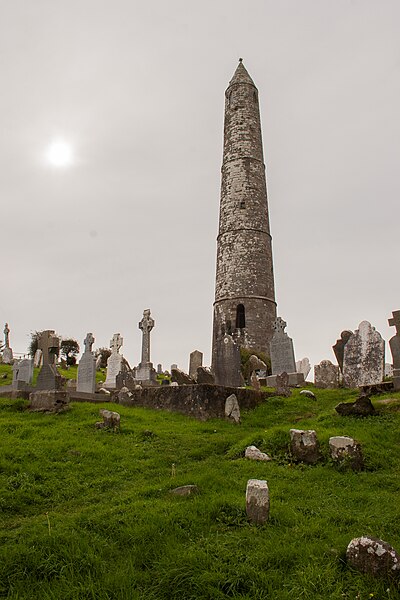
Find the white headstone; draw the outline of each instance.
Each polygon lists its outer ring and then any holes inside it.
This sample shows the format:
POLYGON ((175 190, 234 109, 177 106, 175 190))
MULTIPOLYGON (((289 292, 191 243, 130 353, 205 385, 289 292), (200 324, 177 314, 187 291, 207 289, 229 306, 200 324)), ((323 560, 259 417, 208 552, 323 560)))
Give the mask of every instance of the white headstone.
POLYGON ((96 358, 92 350, 92 346, 95 340, 92 333, 88 333, 84 341, 85 349, 78 366, 77 387, 77 392, 94 393, 96 386, 96 358))
POLYGON ((115 333, 111 341, 110 345, 112 352, 107 361, 107 371, 106 380, 104 384, 104 388, 116 389, 116 380, 117 376, 121 370, 122 366, 122 356, 119 351, 123 344, 123 339, 119 333, 115 333))
POLYGON ((304 358, 299 361, 296 362, 296 371, 299 373, 303 373, 304 377, 305 381, 307 377, 311 370, 311 365, 309 359, 310 358, 304 358))
POLYGON ((367 385, 376 385, 382 383, 384 375, 385 353, 385 343, 381 336, 367 320, 360 323, 359 327, 350 337, 344 348, 343 378, 346 386, 352 388, 367 385))

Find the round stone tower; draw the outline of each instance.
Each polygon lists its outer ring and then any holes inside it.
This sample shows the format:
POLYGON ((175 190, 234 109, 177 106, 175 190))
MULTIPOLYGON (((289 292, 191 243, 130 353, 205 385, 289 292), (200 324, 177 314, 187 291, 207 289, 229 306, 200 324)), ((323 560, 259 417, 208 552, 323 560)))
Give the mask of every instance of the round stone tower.
POLYGON ((269 355, 269 343, 273 333, 272 325, 276 317, 276 309, 271 240, 268 209, 265 170, 257 89, 240 59, 239 64, 230 82, 225 95, 224 142, 221 189, 219 231, 217 242, 216 280, 213 332, 213 366, 217 358, 217 348, 225 333, 231 334, 240 346, 261 351, 269 355))

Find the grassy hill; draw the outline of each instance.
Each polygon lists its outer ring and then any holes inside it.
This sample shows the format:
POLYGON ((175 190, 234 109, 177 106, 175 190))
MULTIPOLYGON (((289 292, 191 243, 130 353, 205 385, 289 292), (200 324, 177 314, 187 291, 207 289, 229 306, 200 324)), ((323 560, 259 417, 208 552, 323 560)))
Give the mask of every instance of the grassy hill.
POLYGON ((0 507, 2 519, 0 538, 0 597, 18 599, 220 599, 392 599, 400 597, 396 582, 375 580, 348 569, 343 558, 348 542, 354 537, 368 534, 383 538, 400 551, 399 473, 400 469, 400 402, 393 393, 372 399, 380 414, 364 419, 337 416, 333 409, 337 402, 356 398, 355 391, 315 390, 317 401, 302 397, 297 389, 289 399, 271 398, 254 411, 243 414, 240 427, 217 419, 204 423, 178 414, 108 405, 121 414, 121 434, 94 429, 100 405, 75 403, 66 414, 52 415, 25 412, 23 401, 0 400, 0 507), (366 462, 365 472, 357 473, 336 468, 327 457, 328 438, 333 435, 351 435, 362 444, 366 462), (287 449, 290 427, 316 429, 325 457, 317 466, 294 465, 287 449), (269 523, 259 528, 248 523, 245 511, 245 485, 250 478, 267 479, 270 488, 271 506, 269 523), (273 462, 259 463, 243 459, 243 450, 251 443, 273 456, 273 462), (171 496, 170 490, 184 484, 198 484, 201 493, 187 498, 171 496))

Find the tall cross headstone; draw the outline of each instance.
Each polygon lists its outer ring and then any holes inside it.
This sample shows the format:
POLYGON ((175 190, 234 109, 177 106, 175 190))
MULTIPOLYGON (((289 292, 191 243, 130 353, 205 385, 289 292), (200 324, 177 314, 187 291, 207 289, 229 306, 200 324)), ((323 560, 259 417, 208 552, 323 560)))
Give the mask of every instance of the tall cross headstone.
POLYGON ((273 324, 274 334, 270 344, 271 363, 272 375, 276 375, 285 372, 289 374, 292 373, 296 373, 296 367, 293 344, 292 340, 285 331, 287 323, 280 317, 278 317, 273 324))
POLYGON ((121 370, 122 364, 122 356, 119 351, 123 344, 123 339, 119 333, 115 333, 113 337, 110 342, 111 354, 108 358, 107 363, 107 371, 106 380, 103 387, 114 389, 116 388, 116 378, 118 374, 121 370))
POLYGON ((60 338, 56 335, 54 330, 46 330, 41 333, 38 342, 38 347, 42 352, 43 364, 38 376, 36 387, 39 389, 49 390, 60 389, 62 379, 56 368, 56 361, 58 357, 60 348, 60 338))
POLYGON ((150 309, 145 309, 143 312, 143 317, 138 326, 142 333, 142 348, 141 361, 136 370, 136 379, 137 379, 143 382, 156 383, 156 374, 151 361, 150 360, 150 333, 155 326, 155 322, 151 315, 150 309))
POLYGON ((2 356, 3 363, 6 364, 11 364, 13 361, 13 352, 11 346, 10 348, 9 340, 9 336, 10 330, 8 326, 8 323, 5 323, 4 333, 5 339, 4 345, 5 345, 2 356))
POLYGON ((96 375, 96 358, 92 351, 92 347, 95 340, 92 333, 88 333, 84 341, 85 350, 79 363, 77 381, 77 392, 91 393, 92 394, 95 392, 96 382, 95 383, 96 375))
POLYGON ((393 382, 395 390, 400 390, 400 310, 398 311, 392 311, 392 317, 388 321, 389 325, 395 327, 396 333, 389 341, 391 351, 393 360, 393 382))

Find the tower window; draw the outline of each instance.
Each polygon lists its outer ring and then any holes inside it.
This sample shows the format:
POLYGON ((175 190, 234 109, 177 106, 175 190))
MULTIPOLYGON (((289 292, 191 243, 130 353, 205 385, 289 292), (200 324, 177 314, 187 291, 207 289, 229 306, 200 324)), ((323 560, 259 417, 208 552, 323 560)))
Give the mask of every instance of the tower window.
POLYGON ((241 201, 240 202, 240 209, 245 209, 246 205, 245 206, 245 201, 243 200, 241 201))
POLYGON ((237 307, 236 312, 236 328, 240 329, 245 328, 245 308, 243 304, 239 304, 237 307))

